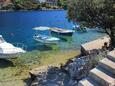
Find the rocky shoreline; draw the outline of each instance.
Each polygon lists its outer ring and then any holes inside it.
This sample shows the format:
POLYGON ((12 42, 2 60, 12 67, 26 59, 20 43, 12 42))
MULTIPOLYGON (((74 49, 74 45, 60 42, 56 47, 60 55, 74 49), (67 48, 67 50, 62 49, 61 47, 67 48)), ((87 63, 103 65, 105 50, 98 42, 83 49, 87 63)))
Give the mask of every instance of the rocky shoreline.
POLYGON ((40 9, 38 10, 0 10, 0 12, 27 12, 30 11, 28 12, 35 11, 61 11, 62 10, 63 11, 65 9, 40 9))
POLYGON ((31 79, 32 83, 31 81, 30 86, 45 86, 43 85, 48 86, 77 86, 78 82, 88 75, 89 71, 95 67, 96 67, 96 66, 98 63, 99 59, 103 59, 105 54, 105 52, 98 54, 95 52, 89 55, 85 56, 80 55, 75 57, 76 58, 70 59, 63 65, 62 63, 60 67, 50 66, 46 67, 42 67, 35 69, 34 68, 31 72, 30 70, 31 79))

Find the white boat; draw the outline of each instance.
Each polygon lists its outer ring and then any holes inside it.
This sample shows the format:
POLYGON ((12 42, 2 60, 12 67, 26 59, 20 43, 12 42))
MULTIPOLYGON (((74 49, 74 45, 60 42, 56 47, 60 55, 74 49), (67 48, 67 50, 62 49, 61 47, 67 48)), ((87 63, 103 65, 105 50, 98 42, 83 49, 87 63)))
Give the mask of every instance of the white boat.
POLYGON ((21 48, 17 47, 16 47, 10 43, 6 42, 3 38, 1 34, 0 36, 0 58, 1 58, 5 59, 12 58, 16 57, 22 53, 23 53, 27 52, 21 48))
POLYGON ((56 33, 62 35, 72 36, 72 35, 74 31, 72 30, 63 29, 59 28, 50 28, 50 29, 52 33, 56 33))
MULTIPOLYGON (((61 40, 59 38, 46 35, 38 34, 38 32, 33 36, 34 40, 35 40, 44 44, 56 44, 61 40)), ((40 26, 42 27, 37 27, 33 28, 34 30, 39 31, 43 31, 50 30, 50 28, 48 27, 44 27, 40 26)))
POLYGON ((54 44, 58 43, 60 39, 58 38, 45 35, 41 35, 39 34, 35 36, 33 36, 34 40, 35 40, 42 43, 47 44, 54 44))

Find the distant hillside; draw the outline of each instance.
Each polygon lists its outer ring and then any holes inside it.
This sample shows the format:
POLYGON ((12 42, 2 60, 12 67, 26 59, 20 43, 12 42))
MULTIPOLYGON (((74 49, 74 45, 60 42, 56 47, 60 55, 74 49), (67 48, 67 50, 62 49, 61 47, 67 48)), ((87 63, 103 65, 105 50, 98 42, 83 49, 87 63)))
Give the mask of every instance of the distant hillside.
POLYGON ((8 11, 13 10, 37 10, 42 9, 40 10, 45 9, 64 9, 62 8, 66 9, 67 8, 66 5, 66 0, 0 0, 0 10, 10 10, 8 11))
POLYGON ((34 0, 6 0, 1 2, 0 3, 0 9, 3 10, 26 10, 39 9, 40 7, 40 6, 39 2, 38 2, 34 0))

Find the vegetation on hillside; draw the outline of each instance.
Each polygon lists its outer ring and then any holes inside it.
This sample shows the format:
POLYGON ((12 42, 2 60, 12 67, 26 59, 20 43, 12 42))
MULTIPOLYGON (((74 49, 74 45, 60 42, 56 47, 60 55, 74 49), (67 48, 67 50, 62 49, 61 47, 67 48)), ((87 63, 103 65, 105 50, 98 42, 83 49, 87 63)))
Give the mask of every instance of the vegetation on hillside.
POLYGON ((109 46, 115 47, 115 0, 68 0, 68 16, 69 20, 74 22, 75 23, 79 22, 83 24, 84 26, 97 27, 100 29, 103 29, 105 32, 106 33, 110 36, 111 40, 111 45, 109 46))
POLYGON ((67 0, 58 0, 58 6, 64 9, 67 9, 67 0))
POLYGON ((7 3, 7 5, 4 5, 4 3, 1 7, 1 10, 34 10, 45 9, 43 8, 48 9, 67 9, 67 0, 58 0, 57 4, 58 3, 56 6, 50 5, 45 2, 41 3, 39 1, 35 0, 11 0, 11 3, 7 3))
POLYGON ((13 9, 16 10, 29 10, 36 9, 40 9, 40 4, 34 0, 11 0, 11 1, 13 5, 13 9))

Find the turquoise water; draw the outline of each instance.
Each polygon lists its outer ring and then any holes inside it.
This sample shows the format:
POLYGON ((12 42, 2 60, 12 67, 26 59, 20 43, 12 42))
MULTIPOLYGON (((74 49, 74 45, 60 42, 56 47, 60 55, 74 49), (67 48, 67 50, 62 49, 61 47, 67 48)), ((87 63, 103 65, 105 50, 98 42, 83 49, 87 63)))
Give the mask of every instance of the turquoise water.
MULTIPOLYGON (((2 34, 6 41, 10 42, 11 43, 19 42, 22 43, 27 46, 27 50, 33 50, 37 49, 38 50, 43 50, 50 49, 52 48, 48 46, 44 46, 43 44, 38 43, 34 41, 32 36, 36 33, 35 32, 32 28, 38 26, 42 26, 57 27, 69 29, 72 29, 73 23, 69 22, 68 23, 66 11, 62 11, 62 10, 60 11, 40 11, 22 12, 6 12, 0 13, 0 34, 2 34)), ((98 33, 98 32, 94 30, 90 30, 86 33, 77 33, 79 32, 74 33, 72 37, 67 37, 68 41, 66 40, 61 41, 57 46, 62 49, 79 48, 80 46, 80 44, 90 41, 99 37, 102 36, 102 33, 98 33)), ((41 34, 47 34, 47 32, 43 33, 41 34)), ((65 40, 65 37, 64 38, 65 40)))

